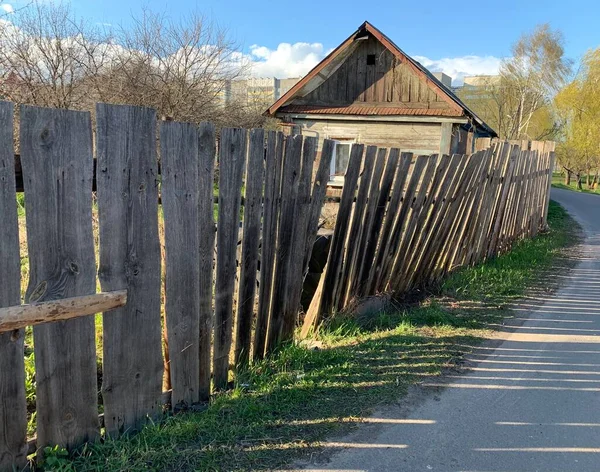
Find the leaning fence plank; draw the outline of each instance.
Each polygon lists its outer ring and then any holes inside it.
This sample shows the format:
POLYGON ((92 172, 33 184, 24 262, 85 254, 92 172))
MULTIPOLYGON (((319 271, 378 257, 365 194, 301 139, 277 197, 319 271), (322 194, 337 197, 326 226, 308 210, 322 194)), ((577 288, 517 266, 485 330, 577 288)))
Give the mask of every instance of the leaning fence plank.
POLYGON ((375 258, 375 262, 373 267, 371 276, 373 277, 371 285, 371 291, 374 292, 378 290, 379 278, 382 271, 382 267, 386 252, 391 238, 393 227, 400 209, 402 197, 409 169, 412 162, 412 153, 401 153, 400 164, 398 165, 394 184, 385 218, 384 224, 381 233, 380 241, 375 258))
POLYGON ((549 152, 549 167, 547 171, 547 176, 546 191, 544 199, 543 210, 543 219, 542 226, 545 231, 548 227, 547 221, 549 205, 550 195, 550 191, 552 183, 552 177, 556 159, 555 152, 549 152))
POLYGON ((263 225, 261 245, 261 251, 258 307, 252 356, 255 361, 264 357, 271 302, 274 269, 276 238, 278 219, 278 202, 281 179, 281 174, 283 155, 283 134, 270 131, 267 136, 267 141, 265 161, 265 182, 263 212, 263 225))
POLYGON ((239 283, 236 328, 236 339, 234 359, 234 365, 241 368, 248 366, 250 350, 258 265, 258 253, 261 229, 261 217, 264 174, 264 154, 265 134, 263 129, 254 129, 250 131, 249 146, 245 184, 245 193, 243 225, 243 233, 240 278, 239 283))
POLYGON ((393 182, 397 172, 400 154, 398 148, 392 148, 389 152, 385 170, 380 185, 380 190, 377 201, 370 233, 363 257, 362 262, 365 271, 363 280, 359 282, 359 287, 362 287, 362 294, 366 295, 370 295, 374 294, 374 289, 376 270, 375 256, 382 227, 382 223, 386 212, 389 197, 393 182))
MULTIPOLYGON (((10 399, 10 401, 0 401, 0 471, 4 472, 13 471, 13 466, 19 470, 25 466, 27 459, 27 419, 25 385, 24 350, 24 329, 0 334, 0 399, 10 399)), ((20 304, 20 264, 18 222, 15 188, 13 137, 13 104, 6 102, 0 102, 0 213, 2 220, 0 227, 0 308, 20 304)))
POLYGON ((307 233, 312 233, 312 228, 308 228, 311 214, 311 185, 313 166, 316 155, 318 140, 313 137, 305 137, 304 141, 298 191, 296 202, 292 247, 292 258, 290 264, 290 272, 288 282, 288 296, 286 301, 282 331, 282 340, 292 339, 297 322, 301 302, 304 274, 304 267, 305 253, 302 249, 307 247, 307 233))
POLYGON ((200 316, 199 333, 199 397, 201 401, 208 401, 210 393, 211 371, 211 353, 213 318, 213 279, 215 236, 213 193, 214 179, 214 165, 216 149, 215 142, 216 132, 213 124, 204 122, 200 124, 198 131, 199 185, 199 194, 198 215, 200 223, 199 230, 199 272, 200 276, 199 283, 200 316))
MULTIPOLYGON (((30 268, 30 278, 25 302, 46 301, 94 293, 96 287, 94 249, 92 226, 92 189, 93 167, 91 122, 90 113, 21 106, 20 143, 26 197, 27 227, 30 268)), ((38 447, 55 445, 71 448, 96 439, 99 433, 97 402, 97 385, 94 316, 35 326, 33 330, 35 351, 37 404, 36 409, 38 447)))
POLYGON ((228 383, 229 361, 232 340, 233 318, 233 296, 235 287, 236 267, 236 251, 239 235, 241 188, 246 155, 246 130, 228 128, 221 131, 219 159, 219 198, 217 238, 217 264, 215 290, 215 323, 213 368, 214 384, 215 388, 221 390, 226 388, 228 383))
POLYGON ((326 268, 323 274, 323 285, 319 301, 314 303, 307 314, 303 331, 307 330, 309 325, 314 328, 320 324, 322 316, 329 315, 336 306, 335 294, 343 263, 343 250, 346 238, 354 198, 364 149, 364 145, 354 145, 352 149, 346 173, 344 179, 344 186, 340 204, 326 268))
POLYGON ((194 124, 163 121, 160 126, 161 164, 162 183, 161 188, 161 198, 164 215, 166 273, 165 278, 165 315, 167 327, 171 382, 172 390, 171 405, 174 410, 188 407, 200 401, 199 373, 200 303, 200 255, 198 202, 199 198, 198 133, 194 124))
MULTIPOLYGON (((362 222, 363 227, 360 236, 360 240, 351 242, 355 246, 356 256, 356 269, 348 283, 350 292, 353 296, 360 295, 364 288, 361 284, 366 274, 366 269, 364 265, 365 252, 369 243, 369 239, 372 235, 372 229, 378 202, 382 175, 385 167, 387 150, 386 148, 377 148, 374 168, 369 186, 367 201, 362 222)), ((347 262, 352 264, 352 261, 347 262)))
POLYGON ((367 146, 362 171, 360 177, 360 182, 353 210, 350 228, 347 241, 346 259, 340 279, 339 289, 340 295, 338 307, 345 307, 352 295, 350 289, 350 282, 357 270, 358 258, 358 246, 357 242, 361 241, 364 228, 363 220, 368 198, 368 193, 375 162, 377 150, 376 146, 367 146))
POLYGON ((266 351, 271 354, 281 340, 286 300, 288 295, 286 291, 289 279, 293 248, 292 248, 294 225, 295 201, 298 193, 301 165, 302 135, 295 136, 287 136, 285 142, 285 154, 282 171, 281 188, 280 218, 277 236, 277 247, 275 271, 273 285, 273 294, 271 316, 268 329, 266 351))
POLYGON ((139 429, 148 419, 157 417, 161 412, 161 401, 163 369, 160 302, 161 278, 160 268, 161 262, 158 232, 158 179, 156 153, 156 113, 151 108, 97 104, 97 173, 100 253, 99 277, 103 291, 128 289, 128 304, 103 316, 103 377, 102 392, 104 403, 106 433, 111 437, 139 429))

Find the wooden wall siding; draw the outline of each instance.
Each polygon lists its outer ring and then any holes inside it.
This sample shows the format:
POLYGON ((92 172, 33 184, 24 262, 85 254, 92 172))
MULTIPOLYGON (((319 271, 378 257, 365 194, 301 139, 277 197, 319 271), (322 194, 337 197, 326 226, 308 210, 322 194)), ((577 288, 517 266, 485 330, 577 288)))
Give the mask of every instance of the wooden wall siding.
MULTIPOLYGON (((27 463, 27 422, 24 357, 24 329, 0 334, 0 419, 0 472, 13 471, 13 465, 20 471, 27 463)), ((0 213, 2 220, 0 227, 0 308, 20 304, 20 255, 14 170, 13 123, 13 103, 0 102, 0 213)))
MULTIPOLYGON (((220 141, 218 227, 215 233, 213 194, 216 139, 215 126, 166 122, 159 125, 163 176, 157 174, 157 123, 154 109, 101 104, 97 105, 97 194, 99 237, 99 280, 103 290, 127 292, 127 304, 103 314, 101 398, 104 410, 105 438, 135 432, 150 419, 159 419, 166 405, 176 411, 210 399, 212 378, 215 391, 227 387, 239 368, 259 359, 293 337, 299 317, 299 299, 322 208, 335 143, 325 138, 315 174, 317 139, 259 130, 222 129, 220 141), (165 319, 161 319, 161 266, 158 226, 159 200, 163 204, 165 232, 165 319), (172 392, 162 392, 163 347, 168 348, 172 392), (161 323, 167 324, 168 346, 163 346, 161 323), (243 216, 240 212, 242 183, 246 186, 243 216)), ((398 148, 357 145, 353 147, 326 269, 301 329, 304 336, 332 311, 345 308, 357 296, 390 291, 400 295, 443 277, 450 270, 509 250, 515 242, 544 228, 554 153, 520 148, 497 142, 492 148, 470 156, 400 153, 398 148)), ((89 113, 22 106, 20 128, 30 272, 26 301, 60 300, 74 296, 81 305, 96 291, 96 266, 92 228, 92 125, 89 113)), ((34 326, 36 382, 37 447, 58 444, 71 448, 100 437, 95 324, 88 305, 75 319, 34 326)), ((4 332, 0 332, 0 471, 24 466, 27 454, 23 330, 4 332)), ((20 305, 18 219, 16 210, 12 134, 12 104, 0 103, 0 211, 5 218, 0 228, 0 307, 20 305)), ((439 133, 440 125, 423 126, 418 133, 439 133)))
POLYGON ((317 137, 321 149, 323 139, 347 138, 363 144, 389 148, 398 148, 402 151, 417 154, 430 154, 439 152, 441 137, 441 125, 437 123, 401 123, 360 121, 316 120, 298 119, 294 122, 300 126, 302 135, 317 137))
POLYGON ((313 91, 303 97, 293 100, 291 104, 320 105, 379 104, 401 105, 407 108, 433 108, 444 109, 449 108, 448 103, 429 87, 426 82, 420 79, 406 63, 402 63, 375 38, 371 37, 361 42, 332 75, 313 91), (375 64, 371 65, 366 64, 368 55, 375 55, 375 64))
MULTIPOLYGON (((424 288, 458 267, 475 264, 508 250, 521 239, 534 236, 544 227, 553 154, 530 151, 516 152, 509 143, 497 143, 491 148, 469 156, 459 154, 420 156, 415 160, 411 154, 403 154, 402 161, 398 166, 398 153, 395 149, 380 180, 381 170, 372 174, 368 192, 365 180, 357 184, 358 163, 347 174, 326 268, 304 321, 301 335, 305 336, 320 325, 322 320, 337 311, 344 311, 355 299, 383 292, 399 297, 424 288), (352 270, 356 260, 361 261, 359 271, 352 270), (364 226, 364 231, 355 231, 354 223, 364 226), (349 214, 352 214, 352 227, 347 231, 349 214), (349 234, 355 239, 344 244, 349 234), (404 193, 401 200, 397 192, 404 193)), ((368 158, 363 175, 368 178, 372 164, 368 158)))

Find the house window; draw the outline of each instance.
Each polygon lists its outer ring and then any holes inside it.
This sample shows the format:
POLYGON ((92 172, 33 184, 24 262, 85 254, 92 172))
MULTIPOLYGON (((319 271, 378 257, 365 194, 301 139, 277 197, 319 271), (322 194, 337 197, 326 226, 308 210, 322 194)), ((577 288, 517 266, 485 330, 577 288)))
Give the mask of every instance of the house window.
POLYGON ((376 55, 374 54, 368 54, 367 57, 367 65, 375 65, 376 63, 376 55))
POLYGON ((331 163, 330 172, 330 180, 329 185, 338 186, 342 186, 344 181, 344 176, 347 169, 353 142, 352 140, 334 140, 334 151, 331 163))

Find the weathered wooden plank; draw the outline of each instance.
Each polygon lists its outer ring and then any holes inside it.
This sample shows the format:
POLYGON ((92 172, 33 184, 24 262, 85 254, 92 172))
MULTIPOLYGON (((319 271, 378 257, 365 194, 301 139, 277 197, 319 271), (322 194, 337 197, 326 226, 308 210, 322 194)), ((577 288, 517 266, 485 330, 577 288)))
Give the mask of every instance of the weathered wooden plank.
POLYGON ((409 219, 407 220, 401 242, 395 258, 394 266, 391 272, 390 285, 393 291, 397 291, 397 287, 402 283, 402 279, 407 275, 403 271, 406 263, 407 251, 412 241, 421 213, 423 212, 433 185, 433 177, 438 161, 438 154, 428 156, 426 168, 419 185, 419 189, 412 204, 409 219))
POLYGON ((361 286, 366 277, 367 269, 364 265, 365 253, 371 235, 381 187, 381 181, 386 161, 387 149, 383 148, 378 148, 373 172, 369 186, 368 198, 362 222, 363 226, 360 239, 352 243, 356 245, 357 268, 349 282, 349 289, 352 296, 360 296, 363 292, 364 287, 361 286))
POLYGON ((385 259, 391 240, 393 230, 400 208, 405 185, 409 172, 413 157, 412 153, 401 153, 400 163, 397 172, 387 211, 383 228, 381 232, 380 243, 375 258, 375 262, 373 271, 374 281, 371 290, 382 291, 379 285, 385 259))
MULTIPOLYGON (((20 141, 26 200, 26 217, 30 268, 30 279, 26 294, 26 303, 39 302, 95 293, 95 265, 92 226, 92 142, 90 113, 22 106, 20 110, 20 141)), ((95 343, 94 316, 82 318, 37 326, 33 329, 35 345, 37 434, 39 447, 56 444, 70 449, 98 437, 96 358, 95 343)))
MULTIPOLYGON (((395 281, 395 291, 402 292, 407 290, 412 279, 412 275, 410 266, 418 252, 421 241, 426 239, 426 231, 434 209, 432 209, 440 193, 444 188, 443 183, 447 173, 450 159, 448 155, 444 155, 438 158, 438 155, 433 155, 429 157, 437 163, 433 176, 428 186, 421 204, 421 209, 416 218, 412 218, 410 223, 407 227, 403 254, 405 254, 402 260, 401 271, 402 276, 395 281)), ((425 174, 424 179, 424 183, 430 180, 425 174)), ((422 197, 422 191, 418 196, 419 201, 422 197)))
POLYGON ((331 161, 333 157, 334 145, 334 141, 325 139, 323 143, 318 169, 314 179, 311 197, 311 211, 307 230, 305 256, 303 267, 304 275, 307 272, 310 258, 318 230, 318 224, 327 189, 327 182, 329 178, 331 161))
POLYGON ((177 410, 188 407, 200 401, 199 373, 200 349, 200 283, 199 192, 198 130, 194 124, 165 121, 160 124, 160 135, 162 178, 161 194, 164 217, 166 269, 165 282, 165 315, 167 327, 171 385, 172 389, 172 408, 177 410))
POLYGON ((512 180, 514 176, 514 171, 519 147, 507 145, 510 147, 509 151, 508 162, 504 171, 495 215, 490 236, 489 245, 487 251, 487 257, 490 258, 498 253, 498 243, 502 227, 506 220, 506 207, 512 180))
POLYGON ((318 142, 317 138, 305 137, 304 142, 298 191, 296 200, 290 269, 287 289, 288 297, 286 301, 281 338, 286 341, 293 338, 299 312, 301 308, 301 300, 304 276, 304 262, 306 258, 307 239, 312 233, 312 228, 309 228, 311 213, 311 185, 314 161, 316 156, 318 142))
POLYGON ((434 204, 434 208, 429 223, 429 227, 424 229, 420 244, 416 251, 416 254, 409 268, 409 280, 406 286, 413 287, 419 287, 431 282, 430 278, 432 265, 444 242, 448 230, 444 226, 455 190, 459 186, 466 163, 464 156, 459 154, 454 154, 451 159, 448 170, 442 184, 443 186, 436 198, 434 204))
POLYGON ((221 390, 228 386, 229 360, 232 340, 233 318, 233 296, 235 287, 236 267, 236 250, 239 234, 240 212, 240 194, 246 158, 246 130, 228 128, 221 131, 219 159, 219 199, 217 237, 217 263, 215 289, 215 323, 213 368, 214 388, 221 390))
POLYGON ((270 321, 268 329, 266 351, 272 353, 281 340, 287 296, 286 290, 288 286, 293 249, 292 245, 294 235, 295 201, 298 195, 299 179, 301 168, 302 136, 295 136, 287 136, 285 140, 285 153, 282 171, 281 188, 280 220, 277 235, 277 247, 275 271, 273 285, 273 295, 270 321))
POLYGON ((427 264, 426 257, 427 251, 432 242, 438 235, 439 226, 441 223, 440 215, 443 215, 447 204, 447 195, 450 190, 452 185, 456 183, 455 178, 461 156, 455 154, 451 159, 447 156, 442 156, 436 174, 437 179, 433 182, 431 195, 426 203, 429 208, 421 216, 418 226, 419 236, 408 251, 407 258, 408 262, 405 267, 406 278, 400 282, 403 290, 414 289, 417 281, 422 282, 420 270, 420 266, 427 264))
POLYGON ((543 212, 543 222, 542 226, 545 231, 548 227, 547 221, 549 205, 551 184, 552 184, 552 176, 553 170, 555 166, 556 156, 553 150, 552 152, 549 153, 549 166, 547 170, 546 176, 547 180, 546 187, 546 192, 544 197, 543 212))
POLYGON ((364 251, 362 259, 363 277, 359 282, 359 286, 361 290, 360 295, 372 295, 374 287, 376 272, 376 265, 375 256, 381 232, 383 219, 387 208, 388 201, 395 175, 396 176, 400 154, 398 148, 394 148, 389 151, 387 159, 386 166, 380 184, 380 189, 372 222, 370 226, 370 231, 364 251))
MULTIPOLYGON (((265 353, 268 326, 270 315, 277 236, 278 218, 279 220, 278 201, 280 196, 283 155, 283 134, 270 131, 267 136, 267 141, 265 163, 266 170, 263 210, 263 226, 261 248, 259 291, 259 297, 253 349, 253 360, 262 359, 265 353)), ((329 176, 329 166, 327 170, 329 176)))
POLYGON ((340 296, 338 306, 346 306, 351 297, 350 286, 350 282, 353 278, 357 270, 359 242, 362 240, 364 227, 364 215, 368 200, 368 194, 374 167, 377 150, 377 146, 367 146, 362 171, 360 175, 360 182, 353 210, 346 252, 346 263, 344 264, 339 286, 340 296))
POLYGON ((238 294, 238 307, 236 325, 236 341, 234 355, 234 365, 238 368, 245 368, 249 364, 254 305, 257 281, 257 273, 259 256, 258 252, 261 230, 261 220, 264 174, 265 133, 263 129, 255 129, 250 132, 245 184, 245 202, 244 206, 242 252, 240 263, 241 267, 238 294))
POLYGON ((210 395, 212 338, 213 328, 213 277, 216 227, 214 220, 213 188, 214 184, 214 165, 216 150, 216 134, 214 125, 210 123, 201 123, 198 129, 199 186, 199 194, 198 217, 200 222, 199 231, 199 299, 200 303, 199 308, 200 317, 199 326, 199 397, 201 401, 207 401, 210 395))
POLYGON ((156 418, 162 411, 161 399, 163 370, 161 324, 161 261, 158 231, 158 181, 156 151, 156 112, 150 108, 97 104, 97 117, 98 207, 100 251, 99 277, 103 291, 128 290, 128 302, 126 306, 103 315, 103 379, 102 392, 104 403, 106 433, 111 437, 137 430, 150 418, 156 418))
MULTIPOLYGON (((0 398, 11 401, 0 401, 0 471, 4 472, 13 471, 13 466, 20 470, 27 464, 27 417, 25 383, 24 350, 24 329, 0 334, 0 398)), ((20 304, 20 261, 17 207, 16 203, 13 137, 13 104, 8 102, 0 102, 0 213, 2 220, 0 227, 0 308, 20 304)))
POLYGON ((350 220, 351 212, 364 151, 364 145, 357 144, 352 147, 350 158, 345 176, 342 197, 337 217, 326 269, 323 275, 323 286, 320 299, 314 305, 314 311, 309 310, 307 317, 313 327, 319 326, 322 316, 330 314, 337 304, 335 296, 342 268, 344 254, 343 251, 347 235, 347 231, 350 220))
MULTIPOLYGON (((384 290, 388 287, 391 273, 395 260, 408 220, 409 212, 411 212, 416 190, 421 180, 422 173, 429 159, 429 156, 419 156, 414 163, 410 175, 410 179, 403 197, 401 207, 395 220, 388 244, 382 258, 383 262, 379 274, 377 284, 380 290, 384 290)), ((412 152, 411 155, 410 153, 412 163, 412 152)))
POLYGON ((50 301, 21 305, 10 306, 5 308, 0 308, 0 333, 18 330, 30 326, 59 321, 95 314, 117 308, 125 305, 127 300, 127 290, 111 292, 104 292, 95 294, 50 301))

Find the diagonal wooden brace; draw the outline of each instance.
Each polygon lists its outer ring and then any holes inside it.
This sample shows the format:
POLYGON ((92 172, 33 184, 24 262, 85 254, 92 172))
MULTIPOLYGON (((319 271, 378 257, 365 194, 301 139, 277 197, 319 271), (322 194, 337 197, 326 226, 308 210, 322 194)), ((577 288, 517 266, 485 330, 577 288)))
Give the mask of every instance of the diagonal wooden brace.
POLYGON ((118 291, 104 292, 91 295, 74 297, 64 299, 0 308, 0 333, 10 331, 44 323, 52 322, 105 312, 125 305, 127 301, 127 289, 118 291))

